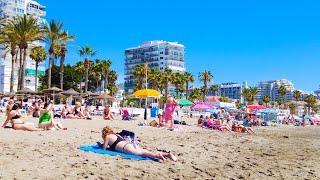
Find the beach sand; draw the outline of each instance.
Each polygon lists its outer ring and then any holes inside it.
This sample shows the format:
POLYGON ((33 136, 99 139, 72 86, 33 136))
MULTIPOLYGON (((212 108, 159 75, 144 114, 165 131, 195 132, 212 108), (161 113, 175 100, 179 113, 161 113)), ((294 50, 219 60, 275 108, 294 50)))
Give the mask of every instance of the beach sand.
MULTIPOLYGON (((69 129, 64 131, 28 132, 0 128, 0 179, 125 179, 320 179, 320 127, 311 127, 307 128, 287 126, 259 128, 255 135, 228 133, 223 133, 216 131, 203 129, 193 126, 180 126, 178 131, 171 131, 148 127, 140 127, 135 124, 139 122, 115 121, 103 121, 100 116, 91 121, 81 120, 63 120, 63 125, 69 129), (125 129, 135 132, 140 140, 140 145, 151 150, 160 149, 170 150, 178 156, 179 161, 175 163, 170 161, 163 163, 151 161, 137 161, 79 151, 77 148, 82 145, 95 144, 96 141, 101 140, 101 129, 108 124, 118 131, 125 129)), ((1 125, 4 119, 1 118, 1 125)))

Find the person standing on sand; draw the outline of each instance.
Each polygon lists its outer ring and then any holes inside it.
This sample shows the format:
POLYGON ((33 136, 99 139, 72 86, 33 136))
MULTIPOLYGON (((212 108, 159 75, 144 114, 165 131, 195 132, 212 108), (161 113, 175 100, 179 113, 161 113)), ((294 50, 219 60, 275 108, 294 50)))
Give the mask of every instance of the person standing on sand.
POLYGON ((165 106, 164 115, 164 119, 167 127, 171 129, 173 129, 174 124, 173 115, 178 104, 174 97, 171 95, 169 95, 166 102, 165 106), (169 123, 171 124, 168 124, 169 123))

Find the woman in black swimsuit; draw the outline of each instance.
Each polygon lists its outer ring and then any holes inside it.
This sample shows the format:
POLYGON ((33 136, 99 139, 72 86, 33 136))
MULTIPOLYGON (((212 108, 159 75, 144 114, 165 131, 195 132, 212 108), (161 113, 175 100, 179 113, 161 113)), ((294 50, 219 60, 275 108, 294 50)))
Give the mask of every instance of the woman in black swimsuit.
POLYGON ((19 113, 19 109, 21 109, 21 105, 19 104, 14 104, 11 110, 7 116, 7 118, 2 127, 7 127, 5 126, 9 123, 11 123, 13 129, 17 130, 34 131, 43 131, 43 129, 38 128, 33 125, 26 124, 20 119, 21 117, 19 113))
POLYGON ((114 132, 110 126, 106 126, 102 131, 102 137, 104 141, 102 148, 105 149, 109 148, 110 150, 124 153, 129 154, 137 155, 145 157, 154 158, 159 159, 161 162, 166 160, 167 157, 173 161, 177 161, 177 158, 171 153, 164 153, 162 152, 154 153, 147 150, 139 147, 135 147, 133 144, 129 143, 123 138, 119 135, 115 133, 114 132))

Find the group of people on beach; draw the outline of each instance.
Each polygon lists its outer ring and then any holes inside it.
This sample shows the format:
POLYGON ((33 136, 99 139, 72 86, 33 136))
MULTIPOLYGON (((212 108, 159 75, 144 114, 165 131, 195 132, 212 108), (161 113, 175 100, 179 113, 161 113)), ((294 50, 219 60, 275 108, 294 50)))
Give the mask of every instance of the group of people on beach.
POLYGON ((50 100, 44 103, 41 99, 37 100, 37 101, 32 103, 29 114, 30 114, 34 117, 40 118, 39 119, 39 124, 40 125, 36 126, 32 124, 25 123, 23 119, 20 111, 22 108, 22 103, 17 101, 16 101, 14 97, 11 97, 8 101, 6 107, 6 119, 2 127, 9 127, 6 125, 11 124, 11 128, 15 129, 16 130, 35 131, 52 130, 58 130, 63 129, 62 124, 54 120, 54 105, 52 101, 50 100))
POLYGON ((225 131, 232 132, 232 131, 241 133, 246 132, 250 134, 254 133, 253 127, 256 126, 260 126, 261 124, 261 120, 251 115, 246 115, 241 122, 240 119, 237 119, 228 112, 224 111, 221 112, 223 113, 217 112, 219 113, 214 113, 209 116, 205 116, 201 115, 200 116, 198 120, 198 126, 200 127, 212 129, 217 130, 224 132, 225 131))
MULTIPOLYGON (((67 130, 62 125, 54 120, 54 105, 51 100, 44 103, 41 99, 35 100, 29 108, 28 114, 35 118, 39 118, 39 125, 38 127, 32 124, 27 124, 22 120, 22 116, 20 111, 22 108, 22 103, 17 101, 13 96, 8 101, 6 107, 6 119, 2 127, 7 128, 9 123, 14 130, 37 131, 42 131, 52 129, 62 129, 67 130)), ((169 159, 173 161, 177 161, 177 157, 173 153, 169 152, 152 152, 136 145, 129 141, 124 137, 122 137, 119 133, 115 133, 110 126, 105 126, 102 131, 102 136, 103 142, 101 148, 122 153, 137 155, 139 156, 152 158, 159 161, 159 162, 163 162, 169 159)), ((77 102, 73 110, 66 104, 63 108, 61 116, 63 116, 66 118, 91 119, 90 114, 84 109, 82 109, 81 104, 77 102)), ((106 106, 103 112, 103 116, 105 120, 110 120, 114 119, 114 118, 108 106, 106 106)))

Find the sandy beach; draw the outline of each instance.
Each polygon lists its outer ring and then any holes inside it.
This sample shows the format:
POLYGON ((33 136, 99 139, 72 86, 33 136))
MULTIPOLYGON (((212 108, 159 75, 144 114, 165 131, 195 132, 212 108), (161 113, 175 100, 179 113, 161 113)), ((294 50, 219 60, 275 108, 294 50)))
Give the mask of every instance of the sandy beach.
MULTIPOLYGON (((92 121, 80 120, 63 120, 63 125, 69 129, 64 131, 27 132, 0 128, 0 179, 125 179, 320 179, 320 166, 319 162, 320 152, 320 127, 312 127, 306 128, 289 126, 271 127, 261 127, 254 135, 230 133, 223 133, 216 131, 203 129, 193 126, 180 126, 178 131, 170 131, 163 129, 136 126, 137 122, 117 121, 103 121, 99 116, 92 121), (110 125, 118 131, 125 129, 135 132, 140 141, 140 145, 151 150, 160 149, 171 150, 178 156, 179 161, 175 163, 170 161, 163 163, 148 161, 137 161, 79 151, 77 148, 82 145, 92 144, 101 139, 101 129, 106 125, 110 125)), ((0 123, 4 122, 2 117, 0 123)))

